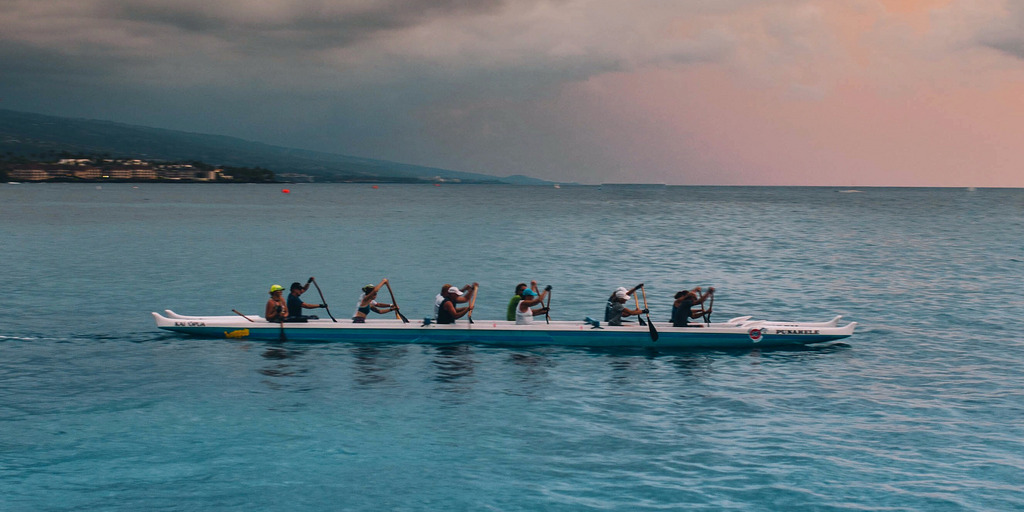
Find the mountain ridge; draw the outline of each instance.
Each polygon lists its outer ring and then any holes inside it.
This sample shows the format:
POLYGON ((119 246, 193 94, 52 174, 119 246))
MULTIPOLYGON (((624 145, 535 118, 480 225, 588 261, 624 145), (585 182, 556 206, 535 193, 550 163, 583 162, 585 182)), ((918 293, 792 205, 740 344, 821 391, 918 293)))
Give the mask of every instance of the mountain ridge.
POLYGON ((553 183, 542 179, 519 175, 503 177, 317 151, 279 146, 223 135, 190 132, 101 120, 53 116, 0 108, 0 153, 21 157, 38 155, 85 154, 177 161, 198 161, 218 166, 259 167, 268 169, 279 175, 306 175, 319 182, 345 182, 349 181, 386 182, 393 181, 416 182, 456 181, 466 183, 487 183, 537 185, 553 183))

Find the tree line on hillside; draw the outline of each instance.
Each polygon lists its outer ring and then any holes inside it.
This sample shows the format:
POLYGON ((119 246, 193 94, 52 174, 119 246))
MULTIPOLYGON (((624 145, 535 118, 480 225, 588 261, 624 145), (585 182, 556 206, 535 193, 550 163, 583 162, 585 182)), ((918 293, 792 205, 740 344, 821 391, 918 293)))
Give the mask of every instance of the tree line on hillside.
POLYGON ((63 152, 42 153, 34 155, 21 155, 8 152, 0 156, 0 181, 9 181, 28 170, 39 170, 43 172, 31 181, 195 181, 249 183, 277 183, 274 171, 260 167, 215 166, 201 161, 170 162, 154 160, 150 161, 131 157, 116 158, 104 153, 90 154, 63 152), (144 177, 115 174, 118 169, 124 170, 128 168, 143 169, 148 174, 144 177))

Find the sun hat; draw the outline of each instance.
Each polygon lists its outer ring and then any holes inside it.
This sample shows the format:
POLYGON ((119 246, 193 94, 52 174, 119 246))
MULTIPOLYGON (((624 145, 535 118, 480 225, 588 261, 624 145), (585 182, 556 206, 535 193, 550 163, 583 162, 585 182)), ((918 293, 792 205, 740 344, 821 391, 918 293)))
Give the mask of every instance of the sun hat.
POLYGON ((361 288, 364 293, 368 293, 374 289, 376 287, 372 284, 368 284, 361 288))
POLYGON ((524 297, 531 296, 535 297, 539 295, 531 289, 527 289, 523 291, 522 296, 524 297))
POLYGON ((627 292, 629 291, 624 288, 620 287, 615 292, 615 297, 621 299, 626 299, 630 298, 627 292))
POLYGON ((270 289, 270 293, 272 293, 278 291, 283 291, 284 287, 280 285, 274 284, 276 285, 272 285, 270 289))
POLYGON ((458 288, 454 286, 451 287, 447 289, 448 293, 454 294, 458 296, 462 296, 463 292, 458 288))

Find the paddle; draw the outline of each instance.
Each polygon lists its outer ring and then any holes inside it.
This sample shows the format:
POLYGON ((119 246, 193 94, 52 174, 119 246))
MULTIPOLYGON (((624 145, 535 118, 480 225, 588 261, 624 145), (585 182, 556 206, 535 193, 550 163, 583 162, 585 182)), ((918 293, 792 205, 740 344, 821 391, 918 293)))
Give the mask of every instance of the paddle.
POLYGON ((409 323, 409 320, 398 310, 398 306, 389 282, 385 282, 386 285, 389 291, 389 293, 392 299, 392 304, 395 308, 396 318, 400 319, 404 323, 409 323))
POLYGON ((710 303, 708 307, 703 316, 706 324, 710 326, 710 317, 712 313, 713 309, 714 297, 714 292, 711 292, 711 298, 710 303))
POLYGON ((246 319, 251 322, 256 322, 245 315, 234 309, 232 309, 233 312, 242 317, 246 319))
POLYGON ((468 313, 468 320, 470 324, 473 324, 474 322, 472 318, 472 310, 474 306, 477 297, 477 293, 478 285, 474 285, 472 291, 472 297, 470 301, 469 307, 470 309, 468 313))
POLYGON ((286 342, 287 340, 284 327, 283 316, 281 316, 282 308, 278 305, 278 310, 280 330, 279 339, 282 342, 286 342))
POLYGON ((643 295, 644 309, 647 313, 648 324, 652 341, 657 342, 659 335, 653 323, 650 319, 646 298, 645 290, 641 284, 641 294, 643 295))
MULTIPOLYGON (((315 286, 321 298, 321 303, 325 305, 325 309, 331 319, 336 323, 338 321, 331 314, 329 310, 326 306, 326 301, 315 279, 311 277, 310 279, 315 286)), ((283 333, 283 326, 282 331, 283 333)))
POLYGON ((551 290, 552 288, 549 284, 545 289, 548 294, 547 299, 547 303, 548 304, 544 305, 545 311, 546 323, 550 325, 550 318, 549 314, 550 306, 551 290))
MULTIPOLYGON (((634 296, 636 307, 637 311, 638 310, 642 309, 640 308, 639 299, 634 292, 633 296, 634 296)), ((643 326, 647 325, 643 318, 638 315, 638 319, 639 325, 643 326)))

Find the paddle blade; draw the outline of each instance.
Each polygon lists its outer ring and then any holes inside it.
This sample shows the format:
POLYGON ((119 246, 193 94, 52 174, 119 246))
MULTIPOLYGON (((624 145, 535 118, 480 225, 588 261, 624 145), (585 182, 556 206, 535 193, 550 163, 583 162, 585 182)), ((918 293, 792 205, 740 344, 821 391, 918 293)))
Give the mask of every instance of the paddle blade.
MULTIPOLYGON (((649 312, 646 313, 651 339, 655 342, 659 339, 659 335, 653 323, 650 319, 649 312)), ((637 285, 640 289, 643 298, 644 310, 648 312, 648 305, 647 305, 645 289, 643 288, 643 284, 637 285)), ((642 319, 641 322, 642 325, 642 319)))
POLYGON ((403 314, 400 312, 396 310, 396 312, 399 317, 402 321, 404 323, 409 323, 409 321, 407 317, 403 314))
POLYGON ((651 336, 652 341, 657 342, 659 337, 659 334, 656 329, 653 322, 650 321, 648 315, 648 325, 650 332, 650 338, 651 336))

